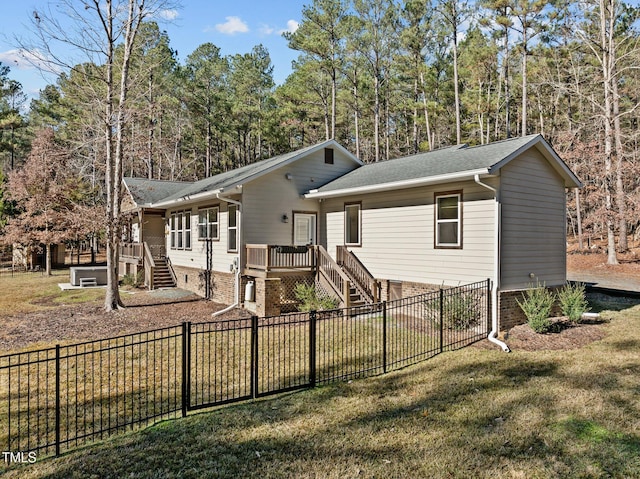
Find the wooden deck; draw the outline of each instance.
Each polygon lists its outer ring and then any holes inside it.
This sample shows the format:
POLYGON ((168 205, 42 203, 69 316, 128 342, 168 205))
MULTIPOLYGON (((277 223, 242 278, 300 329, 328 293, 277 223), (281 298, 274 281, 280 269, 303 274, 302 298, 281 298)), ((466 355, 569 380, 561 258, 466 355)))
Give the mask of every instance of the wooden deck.
POLYGON ((273 245, 261 244, 248 244, 246 247, 246 261, 245 274, 260 277, 276 276, 283 273, 308 272, 315 272, 316 268, 316 252, 314 246, 273 245))

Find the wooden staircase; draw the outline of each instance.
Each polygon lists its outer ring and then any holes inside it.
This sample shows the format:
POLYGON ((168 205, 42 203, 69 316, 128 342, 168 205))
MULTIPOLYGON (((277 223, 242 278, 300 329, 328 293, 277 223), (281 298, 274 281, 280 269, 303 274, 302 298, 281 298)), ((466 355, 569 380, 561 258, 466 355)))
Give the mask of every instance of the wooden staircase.
POLYGON ((349 296, 350 298, 349 303, 351 307, 358 307, 366 305, 367 303, 360 292, 359 293, 357 289, 353 284, 349 289, 349 296))
POLYGON ((153 289, 175 287, 176 285, 172 273, 168 264, 165 258, 154 258, 155 266, 153 270, 153 289))
POLYGON ((342 247, 338 247, 338 262, 334 261, 322 246, 316 246, 318 256, 317 262, 318 278, 321 284, 327 291, 331 291, 339 298, 342 307, 351 308, 365 308, 380 301, 380 284, 353 254, 342 247))

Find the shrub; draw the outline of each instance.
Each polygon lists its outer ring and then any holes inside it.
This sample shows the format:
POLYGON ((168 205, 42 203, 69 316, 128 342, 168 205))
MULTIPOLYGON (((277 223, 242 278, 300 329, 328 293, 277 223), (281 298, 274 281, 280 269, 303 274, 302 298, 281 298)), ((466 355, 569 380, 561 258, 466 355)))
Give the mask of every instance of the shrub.
POLYGON ((524 313, 528 321, 529 326, 537 333, 546 333, 551 327, 550 314, 555 300, 555 296, 545 286, 538 283, 534 288, 532 284, 524 293, 522 302, 516 299, 518 304, 524 313))
POLYGON ((304 283, 299 283, 295 285, 294 293, 296 298, 300 304, 298 308, 303 312, 335 309, 338 305, 338 300, 325 294, 319 293, 314 285, 308 285, 304 283))
POLYGON ((562 314, 568 317, 570 321, 577 323, 581 320, 583 313, 589 311, 588 303, 585 296, 585 285, 581 283, 572 284, 568 282, 558 293, 558 299, 562 310, 562 314))
POLYGON ((127 274, 122 277, 121 282, 123 286, 130 286, 136 288, 141 287, 144 283, 144 272, 139 272, 136 274, 127 274))
MULTIPOLYGON (((445 291, 443 296, 442 315, 442 319, 443 327, 448 329, 463 330, 467 329, 477 324, 480 318, 481 311, 473 292, 467 291, 463 291, 450 294, 445 291)), ((440 324, 440 301, 438 296, 424 301, 424 308, 425 318, 440 324)))

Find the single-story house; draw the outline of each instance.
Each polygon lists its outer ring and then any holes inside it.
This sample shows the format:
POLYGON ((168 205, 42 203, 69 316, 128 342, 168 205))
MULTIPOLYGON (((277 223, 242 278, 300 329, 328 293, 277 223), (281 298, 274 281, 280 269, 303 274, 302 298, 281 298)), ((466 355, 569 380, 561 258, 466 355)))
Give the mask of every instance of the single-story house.
POLYGON ((566 283, 566 189, 578 187, 582 184, 541 135, 531 135, 474 147, 458 146, 365 165, 334 140, 268 159, 196 182, 167 182, 129 178, 123 182, 131 197, 128 210, 137 214, 138 243, 148 237, 145 228, 154 228, 153 238, 164 229, 166 254, 178 286, 194 290, 214 300, 256 308, 257 314, 277 314, 291 299, 292 284, 309 277, 346 305, 405 297, 425 291, 490 279, 493 286, 494 326, 504 330, 523 319, 515 300, 527 286, 540 282, 552 287, 566 283))

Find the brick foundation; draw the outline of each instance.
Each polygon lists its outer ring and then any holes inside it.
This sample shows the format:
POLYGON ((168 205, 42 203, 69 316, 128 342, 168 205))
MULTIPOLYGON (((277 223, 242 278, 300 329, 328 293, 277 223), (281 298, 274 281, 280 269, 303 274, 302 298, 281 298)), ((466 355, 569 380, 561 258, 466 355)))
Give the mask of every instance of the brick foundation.
POLYGON ((391 298, 390 284, 392 283, 401 284, 402 292, 401 298, 410 297, 430 292, 437 291, 440 289, 440 285, 404 281, 380 280, 381 284, 381 299, 389 301, 396 298, 391 298))
MULTIPOLYGON (((500 291, 498 295, 498 318, 499 330, 502 332, 507 331, 515 326, 527 323, 527 319, 517 301, 523 301, 524 290, 511 290, 509 291, 500 291)), ((560 307, 557 301, 553 308, 551 314, 555 316, 561 314, 560 307)), ((562 287, 550 287, 548 289, 554 292, 562 287)))
MULTIPOLYGON (((211 300, 223 304, 233 304, 235 300, 235 275, 231 273, 212 271, 211 300)), ((172 265, 177 281, 177 287, 191 291, 203 297, 206 295, 204 273, 202 269, 172 265)), ((244 291, 244 285, 246 281, 242 280, 240 289, 241 299, 244 291)))
POLYGON ((280 278, 255 278, 256 310, 255 314, 260 317, 271 316, 276 316, 281 314, 281 308, 282 282, 280 278))

